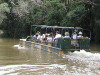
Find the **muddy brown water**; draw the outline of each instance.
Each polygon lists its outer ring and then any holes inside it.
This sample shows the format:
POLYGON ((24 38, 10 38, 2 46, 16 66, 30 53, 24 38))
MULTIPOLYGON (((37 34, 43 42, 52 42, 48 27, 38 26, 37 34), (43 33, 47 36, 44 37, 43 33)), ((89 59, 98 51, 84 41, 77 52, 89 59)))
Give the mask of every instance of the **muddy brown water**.
POLYGON ((32 49, 28 49, 20 48, 18 45, 19 40, 13 39, 2 39, 1 37, 0 42, 0 75, 100 75, 100 45, 91 45, 91 52, 87 52, 84 50, 72 52, 65 53, 61 55, 55 53, 51 53, 44 51, 32 49))

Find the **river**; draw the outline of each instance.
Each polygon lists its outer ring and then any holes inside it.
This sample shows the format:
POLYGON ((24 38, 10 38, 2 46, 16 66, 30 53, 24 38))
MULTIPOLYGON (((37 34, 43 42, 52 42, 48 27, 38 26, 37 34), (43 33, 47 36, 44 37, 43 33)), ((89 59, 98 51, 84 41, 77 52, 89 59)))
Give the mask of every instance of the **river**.
POLYGON ((45 51, 29 49, 19 48, 17 48, 18 44, 19 41, 15 39, 0 39, 0 75, 100 75, 100 45, 91 45, 91 52, 86 52, 85 50, 77 51, 73 52, 65 53, 61 55, 54 53, 50 53, 45 51))

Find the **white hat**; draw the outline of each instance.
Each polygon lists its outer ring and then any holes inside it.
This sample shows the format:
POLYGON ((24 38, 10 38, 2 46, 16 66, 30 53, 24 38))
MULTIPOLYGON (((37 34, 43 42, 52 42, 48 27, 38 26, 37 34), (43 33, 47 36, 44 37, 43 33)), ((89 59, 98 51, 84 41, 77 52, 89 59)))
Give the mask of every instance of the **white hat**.
POLYGON ((77 34, 83 34, 81 31, 77 34))

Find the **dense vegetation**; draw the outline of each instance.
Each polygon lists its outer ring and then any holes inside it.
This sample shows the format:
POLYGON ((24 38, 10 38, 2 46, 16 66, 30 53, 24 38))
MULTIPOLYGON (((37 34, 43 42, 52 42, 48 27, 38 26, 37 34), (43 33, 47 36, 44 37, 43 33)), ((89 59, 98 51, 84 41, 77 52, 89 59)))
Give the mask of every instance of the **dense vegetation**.
POLYGON ((100 43, 100 38, 97 37, 100 37, 100 12, 100 0, 0 0, 0 30, 1 28, 4 32, 3 36, 8 37, 14 38, 18 38, 25 37, 30 34, 30 26, 33 25, 49 25, 56 26, 54 25, 63 26, 75 26, 73 27, 79 26, 83 28, 88 29, 92 31, 92 38, 95 42, 100 43))

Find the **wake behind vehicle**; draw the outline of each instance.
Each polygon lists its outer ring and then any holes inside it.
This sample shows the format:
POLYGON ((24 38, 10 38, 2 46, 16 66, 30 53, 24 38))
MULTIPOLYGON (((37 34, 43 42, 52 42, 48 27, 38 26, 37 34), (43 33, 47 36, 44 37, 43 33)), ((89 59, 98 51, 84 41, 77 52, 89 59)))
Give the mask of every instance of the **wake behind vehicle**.
POLYGON ((90 46, 91 32, 88 30, 86 30, 80 27, 67 27, 55 26, 39 25, 32 25, 31 27, 30 36, 27 37, 26 40, 20 39, 20 46, 23 47, 30 48, 34 48, 32 49, 37 48, 43 50, 50 51, 48 52, 63 51, 72 51, 81 50, 83 49, 88 51, 90 50, 90 46), (58 39, 57 37, 58 34, 58 39), (38 48, 37 46, 38 44, 38 48))

